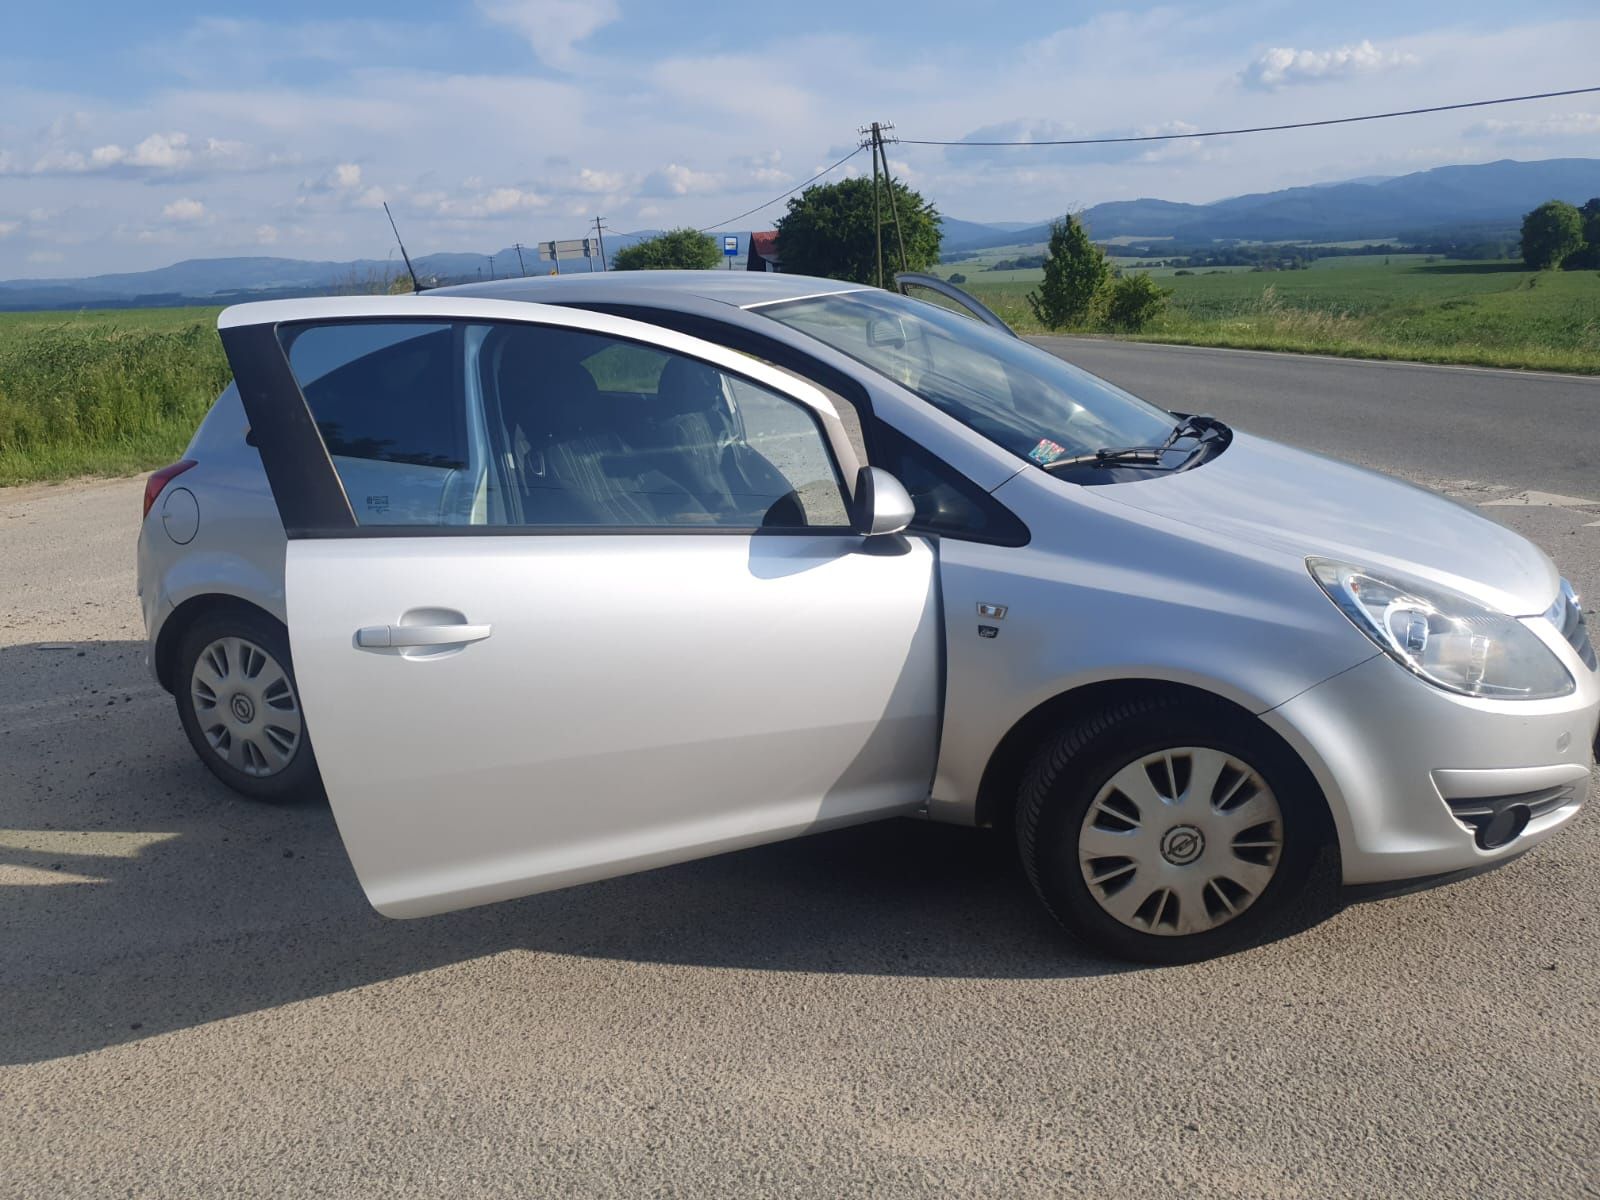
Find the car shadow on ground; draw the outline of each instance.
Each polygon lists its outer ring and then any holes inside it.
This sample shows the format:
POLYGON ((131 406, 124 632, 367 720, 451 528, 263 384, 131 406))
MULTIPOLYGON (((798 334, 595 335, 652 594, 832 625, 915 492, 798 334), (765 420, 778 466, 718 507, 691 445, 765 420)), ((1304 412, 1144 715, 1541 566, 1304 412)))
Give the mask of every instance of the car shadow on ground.
MULTIPOLYGON (((511 950, 677 965, 772 971, 973 978, 1073 978, 1135 969, 1097 957, 1061 933, 1028 892, 1003 835, 902 820, 838 831, 441 917, 391 922, 370 910, 351 871, 326 803, 274 807, 240 800, 208 774, 185 742, 169 698, 144 675, 138 642, 0 648, 0 975, 0 1063, 35 1062, 79 1053, 511 950)), ((1332 912, 1338 890, 1325 880, 1281 933, 1312 925, 1332 912)))

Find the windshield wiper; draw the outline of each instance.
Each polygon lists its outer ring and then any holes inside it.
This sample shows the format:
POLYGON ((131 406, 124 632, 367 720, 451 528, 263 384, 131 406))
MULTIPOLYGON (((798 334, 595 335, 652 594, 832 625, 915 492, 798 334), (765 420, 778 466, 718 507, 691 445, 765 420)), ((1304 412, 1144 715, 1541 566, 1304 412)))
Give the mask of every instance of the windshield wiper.
POLYGON ((1091 453, 1058 459, 1041 465, 1048 471, 1084 466, 1102 468, 1130 465, 1162 470, 1176 470, 1188 465, 1204 450, 1231 435, 1231 430, 1217 418, 1201 414, 1183 415, 1160 446, 1103 447, 1091 453), (1177 442, 1188 437, 1196 438, 1196 444, 1178 465, 1167 466, 1164 456, 1174 451, 1177 442))
POLYGON ((1183 414, 1163 444, 1162 450, 1169 449, 1178 441, 1185 437, 1194 437, 1203 443, 1230 433, 1229 428, 1216 418, 1207 414, 1183 414))
POLYGON ((1041 464, 1046 471, 1078 466, 1107 467, 1130 464, 1162 467, 1163 458, 1169 448, 1165 446, 1134 446, 1136 447, 1102 448, 1091 453, 1058 459, 1041 464))

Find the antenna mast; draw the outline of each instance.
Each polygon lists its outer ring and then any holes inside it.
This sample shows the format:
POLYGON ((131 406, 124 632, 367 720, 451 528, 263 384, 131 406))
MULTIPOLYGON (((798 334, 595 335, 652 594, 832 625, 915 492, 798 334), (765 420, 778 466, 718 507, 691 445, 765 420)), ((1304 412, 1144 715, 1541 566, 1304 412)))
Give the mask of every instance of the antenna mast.
POLYGON ((383 207, 397 241, 414 288, 414 292, 421 293, 424 289, 419 282, 408 254, 404 246, 393 217, 385 200, 383 207))

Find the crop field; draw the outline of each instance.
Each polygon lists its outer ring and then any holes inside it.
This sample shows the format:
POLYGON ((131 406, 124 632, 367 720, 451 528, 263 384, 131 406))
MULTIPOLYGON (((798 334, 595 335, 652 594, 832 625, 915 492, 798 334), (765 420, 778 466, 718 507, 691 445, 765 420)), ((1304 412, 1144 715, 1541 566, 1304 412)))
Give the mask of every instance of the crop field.
MULTIPOLYGON (((1150 270, 1163 286, 1172 290, 1171 308, 1163 318, 1132 337, 1151 341, 1600 374, 1600 272, 1531 272, 1514 262, 1431 261, 1415 254, 1318 259, 1305 271, 1194 268, 1194 274, 1176 275, 1171 268, 1150 270)), ((1043 274, 1039 271, 968 272, 964 286, 1022 332, 1043 332, 1024 301, 1043 274)), ((940 273, 960 271, 963 264, 948 264, 940 273)))
POLYGON ((86 474, 126 474, 174 459, 231 375, 214 327, 216 308, 127 310, 74 314, 48 313, 0 313, 0 485, 86 474))

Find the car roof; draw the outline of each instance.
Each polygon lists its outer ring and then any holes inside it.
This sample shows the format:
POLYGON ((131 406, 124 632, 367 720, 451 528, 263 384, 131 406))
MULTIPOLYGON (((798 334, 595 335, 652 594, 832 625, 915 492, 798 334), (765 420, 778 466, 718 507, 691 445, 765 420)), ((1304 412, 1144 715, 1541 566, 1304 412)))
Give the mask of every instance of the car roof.
POLYGON ((744 308, 813 296, 867 290, 862 284, 807 276, 733 270, 626 271, 579 272, 560 275, 513 278, 430 289, 428 294, 558 304, 612 301, 622 303, 633 297, 673 292, 744 308))

